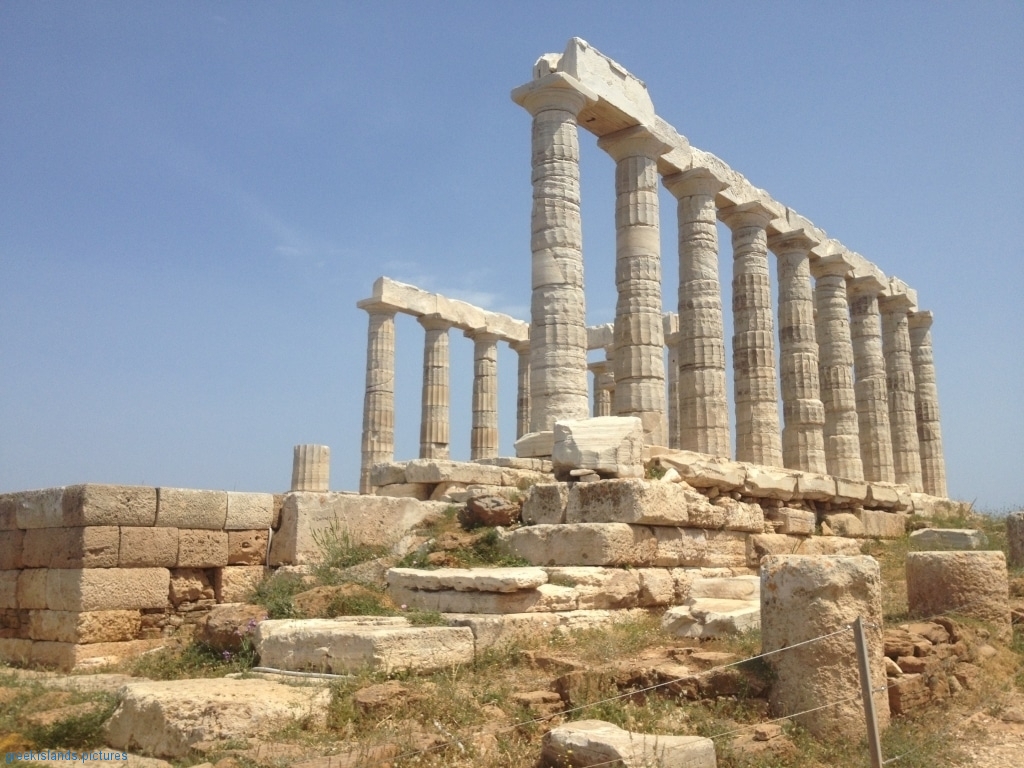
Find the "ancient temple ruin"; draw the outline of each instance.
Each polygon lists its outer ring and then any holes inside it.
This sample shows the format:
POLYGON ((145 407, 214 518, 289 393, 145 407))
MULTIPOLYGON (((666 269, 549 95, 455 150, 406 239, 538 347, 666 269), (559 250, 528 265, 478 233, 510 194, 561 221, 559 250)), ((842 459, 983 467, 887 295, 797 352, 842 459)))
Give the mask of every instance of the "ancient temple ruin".
POLYGON ((516 455, 521 459, 550 457, 554 422, 603 415, 639 417, 646 444, 864 483, 896 484, 937 498, 947 495, 931 335, 932 313, 919 308, 916 291, 833 238, 710 153, 698 149, 656 112, 644 82, 576 37, 562 54, 546 54, 535 63, 532 81, 512 91, 512 99, 532 115, 531 317, 529 324, 382 278, 359 306, 370 313, 360 492, 373 493, 372 466, 394 460, 394 314, 414 314, 425 330, 420 458, 449 458, 448 337, 450 328, 459 328, 474 342, 472 460, 497 458, 496 344, 503 341, 519 354, 516 455), (616 312, 612 325, 586 327, 579 179, 579 127, 591 132, 616 162, 616 312), (678 313, 663 314, 658 178, 677 200, 679 259, 678 313), (717 221, 731 229, 733 262, 731 289, 734 446, 731 439, 717 221), (772 299, 769 277, 769 251, 777 257, 778 295, 772 299), (604 348, 606 360, 588 365, 587 351, 604 348), (592 405, 587 371, 594 375, 592 405))

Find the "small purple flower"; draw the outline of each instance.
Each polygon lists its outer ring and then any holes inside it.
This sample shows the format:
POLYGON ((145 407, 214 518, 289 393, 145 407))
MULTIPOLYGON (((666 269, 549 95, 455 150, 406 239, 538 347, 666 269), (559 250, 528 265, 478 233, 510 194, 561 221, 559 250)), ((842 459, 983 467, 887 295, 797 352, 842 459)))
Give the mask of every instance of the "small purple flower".
POLYGON ((224 661, 231 661, 232 657, 232 653, 228 650, 224 650, 222 653, 222 657, 224 661))

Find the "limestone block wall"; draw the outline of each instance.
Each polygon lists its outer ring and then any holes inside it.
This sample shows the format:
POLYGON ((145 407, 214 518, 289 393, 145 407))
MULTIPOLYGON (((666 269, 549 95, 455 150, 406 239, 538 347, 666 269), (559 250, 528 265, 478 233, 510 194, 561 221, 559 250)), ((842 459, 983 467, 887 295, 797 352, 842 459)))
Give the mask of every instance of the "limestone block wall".
POLYGON ((271 528, 278 525, 282 498, 271 494, 88 484, 0 495, 0 660, 66 668, 110 662, 152 648, 179 631, 188 632, 217 603, 239 601, 263 577, 271 528))

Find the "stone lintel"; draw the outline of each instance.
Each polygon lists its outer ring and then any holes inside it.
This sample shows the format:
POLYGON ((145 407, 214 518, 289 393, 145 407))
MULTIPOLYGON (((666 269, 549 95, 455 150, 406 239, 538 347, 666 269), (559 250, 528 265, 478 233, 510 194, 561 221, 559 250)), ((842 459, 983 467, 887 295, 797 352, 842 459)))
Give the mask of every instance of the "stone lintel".
POLYGON ((588 350, 594 350, 613 346, 614 341, 613 332, 614 325, 610 323, 600 325, 587 327, 587 346, 588 350))
POLYGON ((721 179, 715 175, 713 171, 707 168, 697 167, 686 171, 662 177, 663 184, 676 199, 701 194, 715 196, 728 186, 728 182, 721 179))
POLYGON ((617 163, 629 157, 640 156, 654 159, 670 150, 672 146, 657 137, 645 126, 640 124, 602 136, 598 141, 598 147, 608 153, 617 163))
POLYGON ((811 254, 810 269, 813 277, 817 279, 828 276, 840 276, 844 277, 852 275, 854 267, 846 252, 836 252, 814 258, 815 249, 812 249, 811 254))
POLYGON ((511 93, 512 100, 534 115, 546 110, 558 109, 572 112, 577 115, 584 107, 597 101, 597 95, 575 78, 563 72, 552 72, 514 89, 511 93))
POLYGON ((755 226, 767 227, 768 223, 776 218, 777 213, 760 201, 754 200, 718 209, 718 218, 731 229, 747 226, 755 226))
POLYGON ((930 329, 933 323, 933 313, 929 310, 912 311, 909 315, 909 324, 911 329, 930 329))
POLYGON ((767 240, 768 248, 775 253, 786 253, 800 251, 807 253, 820 242, 814 235, 812 231, 804 228, 770 233, 767 240))
POLYGON ((848 281, 848 294, 851 298, 863 295, 872 295, 879 296, 887 288, 887 283, 884 279, 884 275, 879 272, 878 274, 870 273, 859 275, 855 269, 853 278, 848 281))

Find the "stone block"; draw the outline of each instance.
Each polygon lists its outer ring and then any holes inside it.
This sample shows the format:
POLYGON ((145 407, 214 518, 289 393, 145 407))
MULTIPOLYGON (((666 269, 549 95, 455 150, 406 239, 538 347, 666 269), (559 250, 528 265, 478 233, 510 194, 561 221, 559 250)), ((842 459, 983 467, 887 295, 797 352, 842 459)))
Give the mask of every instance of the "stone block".
POLYGON ((436 485, 429 483, 401 483, 378 486, 373 493, 377 496, 382 496, 398 498, 409 498, 424 501, 430 500, 436 485))
POLYGON ((900 498, 897 488, 891 484, 875 482, 871 482, 867 484, 867 495, 865 501, 865 506, 872 508, 877 508, 886 509, 895 507, 899 504, 900 498))
POLYGON ((225 527, 227 516, 227 493, 223 491, 169 488, 157 488, 158 497, 156 525, 162 527, 175 527, 181 529, 202 529, 222 531, 225 527))
POLYGON ((141 613, 137 610, 112 610, 77 612, 68 611, 32 610, 29 614, 28 636, 34 640, 84 644, 128 641, 136 639, 141 625, 141 613))
POLYGON ((172 759, 185 758, 199 742, 214 742, 263 736, 296 721, 307 720, 312 727, 323 722, 331 695, 328 689, 318 686, 294 686, 265 680, 213 678, 203 680, 149 681, 128 683, 121 692, 121 703, 105 727, 106 742, 113 747, 172 759))
POLYGON ((30 663, 34 665, 54 668, 61 671, 84 670, 119 664, 165 645, 166 639, 146 639, 118 642, 86 644, 37 641, 32 643, 30 663))
POLYGON ((910 533, 910 544, 912 549, 921 550, 979 550, 987 546, 987 537, 983 531, 972 529, 945 529, 925 528, 910 533))
POLYGON ((8 500, 7 504, 13 508, 16 527, 20 529, 47 528, 58 528, 64 525, 63 498, 65 488, 52 488, 14 493, 7 495, 8 500))
POLYGON ((849 480, 841 478, 835 478, 836 482, 836 492, 835 501, 838 503, 856 503, 861 504, 866 501, 868 492, 868 484, 864 481, 849 480))
POLYGON ((219 603, 246 602, 268 572, 262 565, 248 566, 230 566, 217 569, 214 575, 214 587, 215 599, 219 603))
POLYGON ((569 487, 567 483, 549 483, 533 485, 525 494, 521 516, 526 525, 549 524, 558 524, 566 522, 566 509, 569 498, 569 487))
POLYGON ((796 493, 797 478, 795 473, 766 468, 758 465, 747 464, 745 481, 742 490, 742 494, 759 498, 766 498, 787 501, 793 499, 796 493))
POLYGON ((742 464, 690 451, 675 451, 658 455, 658 459, 661 464, 675 469, 684 481, 696 488, 717 488, 722 491, 730 491, 740 487, 745 483, 747 469, 742 464))
POLYGON ((770 555, 840 555, 851 556, 860 554, 860 544, 857 540, 838 536, 817 536, 809 537, 778 534, 761 534, 750 536, 747 541, 747 566, 756 567, 760 564, 763 557, 770 555))
POLYGON ((405 462, 400 463, 382 463, 374 464, 371 468, 371 485, 378 486, 406 483, 405 462))
POLYGON ((838 536, 853 537, 861 538, 865 536, 865 529, 860 517, 850 512, 838 512, 836 513, 826 513, 822 515, 822 525, 827 527, 831 533, 838 536))
POLYGON ((709 599, 725 600, 758 601, 760 597, 760 576, 731 576, 729 577, 712 577, 693 579, 688 596, 692 599, 704 598, 709 599))
POLYGON ((583 523, 577 524, 526 526, 507 533, 503 539, 505 547, 513 554, 525 559, 533 565, 546 566, 595 565, 607 566, 655 564, 658 546, 651 529, 622 523, 583 523))
POLYGON ((870 538, 900 538, 906 534, 906 515, 902 513, 876 510, 863 510, 859 514, 864 530, 864 535, 870 538))
POLYGON ((31 529, 25 532, 23 547, 23 559, 26 568, 100 568, 117 567, 118 560, 120 532, 118 526, 93 526, 87 527, 44 529, 31 529))
POLYGON ((232 492, 227 492, 227 502, 226 519, 224 527, 228 530, 245 530, 266 529, 278 526, 278 510, 275 504, 273 494, 244 492, 232 492))
POLYGON ((606 478, 642 478, 644 474, 643 459, 644 432, 641 420, 635 417, 608 416, 585 419, 568 419, 555 421, 552 454, 552 462, 556 476, 568 475, 569 471, 575 469, 588 469, 606 478))
POLYGON ((766 657, 774 672, 769 698, 774 715, 811 711, 826 701, 837 702, 823 718, 818 711, 798 716, 794 719, 819 738, 863 739, 866 733, 858 667, 851 633, 843 630, 859 617, 864 620, 878 725, 884 731, 889 719, 884 658, 881 573, 877 562, 868 556, 832 557, 791 555, 766 557, 761 566, 761 631, 763 651, 788 650, 766 657))
POLYGON ((954 613, 992 623, 1003 640, 1011 636, 1008 576, 1005 555, 1000 551, 949 551, 945 552, 908 552, 906 560, 908 606, 911 614, 926 617, 947 613, 954 613))
POLYGON ((489 614, 445 614, 450 626, 465 626, 472 630, 478 652, 486 648, 506 646, 527 639, 534 639, 558 633, 598 628, 620 621, 635 619, 648 614, 640 609, 621 610, 583 610, 549 613, 489 614))
POLYGON ((514 446, 517 458, 550 459, 553 451, 554 431, 541 431, 525 434, 516 440, 514 446))
POLYGON ((0 532, 14 530, 18 530, 17 519, 17 493, 5 493, 0 495, 0 532))
POLYGON ((549 583, 553 585, 571 587, 577 593, 577 605, 580 610, 610 610, 632 608, 639 606, 640 588, 640 574, 634 569, 611 569, 599 567, 550 567, 545 569, 548 575, 549 583))
POLYGON ((675 580, 670 570, 662 568, 641 568, 636 571, 639 578, 639 585, 638 606, 643 607, 651 607, 672 605, 676 600, 675 580))
POLYGON ((157 490, 151 487, 86 484, 65 487, 62 499, 63 525, 71 527, 100 526, 151 526, 155 524, 157 508, 157 490))
POLYGON ((228 564, 228 533, 223 530, 191 529, 179 529, 178 545, 177 568, 206 568, 223 567, 228 564))
POLYGON ((1018 511, 1009 514, 1006 519, 1006 527, 1008 547, 1008 567, 1013 568, 1024 567, 1024 511, 1018 511))
POLYGON ((16 607, 20 609, 48 609, 47 596, 48 569, 41 568, 39 569, 24 569, 19 573, 16 590, 16 607))
POLYGON ((15 609, 19 607, 18 598, 18 584, 20 572, 12 570, 0 571, 0 609, 15 609))
POLYGON ((806 472, 799 472, 797 477, 795 498, 800 498, 810 500, 831 500, 837 495, 837 482, 832 476, 806 472))
POLYGON ((174 567, 177 562, 179 543, 179 532, 177 528, 165 528, 151 527, 147 528, 126 526, 120 528, 120 541, 118 566, 124 568, 153 567, 174 567))
POLYGON ((550 475, 552 471, 552 466, 550 461, 541 459, 531 458, 507 457, 492 457, 473 460, 474 463, 497 466, 517 470, 521 470, 541 473, 547 476, 547 480, 550 480, 550 475))
MULTIPOLYGON (((46 569, 46 606, 41 606, 55 611, 93 611, 131 609, 162 608, 167 606, 169 586, 169 572, 162 568, 143 568, 125 569, 112 568, 108 569, 46 569)), ((26 605, 27 608, 38 607, 26 605)))
POLYGON ((697 567, 741 567, 747 564, 747 534, 730 531, 716 531, 699 529, 659 527, 653 527, 647 530, 652 531, 657 541, 657 550, 653 565, 664 567, 690 566, 697 567))
POLYGON ((215 602, 216 594, 211 576, 205 569, 191 568, 182 568, 169 571, 169 601, 176 609, 180 604, 204 601, 215 602))
POLYGON ((31 663, 31 650, 33 645, 32 641, 28 639, 0 638, 0 662, 11 664, 25 665, 31 663))
POLYGON ((227 531, 228 549, 228 565, 264 565, 267 559, 268 549, 268 530, 231 530, 227 531))
POLYGON ((472 663, 474 659, 474 643, 472 631, 467 627, 421 627, 376 625, 372 622, 341 619, 317 620, 270 620, 259 623, 256 632, 256 645, 263 665, 279 669, 344 673, 370 668, 389 674, 407 670, 434 670, 472 663))
POLYGON ((308 493, 298 492, 287 494, 284 498, 280 525, 271 542, 270 562, 271 566, 306 564, 317 560, 323 555, 314 538, 333 530, 348 536, 353 543, 392 545, 410 530, 431 519, 439 518, 449 506, 438 502, 420 502, 416 500, 341 493, 308 493))
POLYGON ((407 568, 393 568, 388 571, 387 578, 389 586, 428 591, 451 590, 466 592, 489 592, 508 593, 526 590, 533 590, 549 581, 546 570, 536 567, 489 567, 487 568, 442 568, 431 570, 407 568))
POLYGON ((580 720, 553 728, 545 734, 542 741, 541 764, 556 766, 616 765, 625 768, 645 768, 656 765, 662 768, 716 768, 715 744, 711 739, 695 736, 674 736, 626 731, 611 723, 598 720, 580 720))
MULTIPOLYGON (((451 482, 444 482, 434 485, 429 500, 433 501, 453 503, 461 503, 456 501, 456 497, 467 490, 468 484, 451 482)), ((380 495, 390 495, 388 494, 377 494, 380 495)))
POLYGON ((521 469, 502 467, 502 486, 506 487, 515 488, 521 491, 525 491, 536 484, 543 483, 549 483, 553 480, 551 472, 543 472, 536 469, 521 469))
POLYGON ((545 612, 577 610, 578 605, 578 594, 574 588, 545 584, 535 589, 507 593, 491 592, 461 592, 453 590, 430 591, 409 589, 401 586, 389 585, 389 594, 394 602, 413 609, 446 613, 469 613, 492 614, 545 612))
POLYGON ((760 603, 756 600, 729 599, 723 598, 695 598, 687 601, 687 605, 671 607, 663 615, 661 625, 664 631, 673 636, 707 639, 733 636, 757 629, 760 625, 760 603))
POLYGON ((931 690, 926 682, 925 676, 921 674, 904 674, 892 682, 888 690, 888 703, 892 715, 903 715, 926 706, 930 702, 932 697, 931 690))
POLYGON ((407 463, 405 469, 406 483, 417 483, 434 484, 442 482, 458 482, 467 484, 501 485, 502 471, 500 467, 473 463, 426 459, 417 459, 407 463))
POLYGON ((0 530, 0 571, 15 570, 23 567, 22 551, 25 532, 18 529, 0 530))
POLYGON ((970 511, 970 504, 921 493, 911 493, 910 498, 914 514, 923 517, 929 518, 937 516, 944 517, 956 516, 970 511))
POLYGON ((764 517, 774 524, 775 532, 779 534, 796 535, 813 535, 816 527, 816 513, 807 510, 782 507, 784 508, 769 508, 764 510, 764 517))

